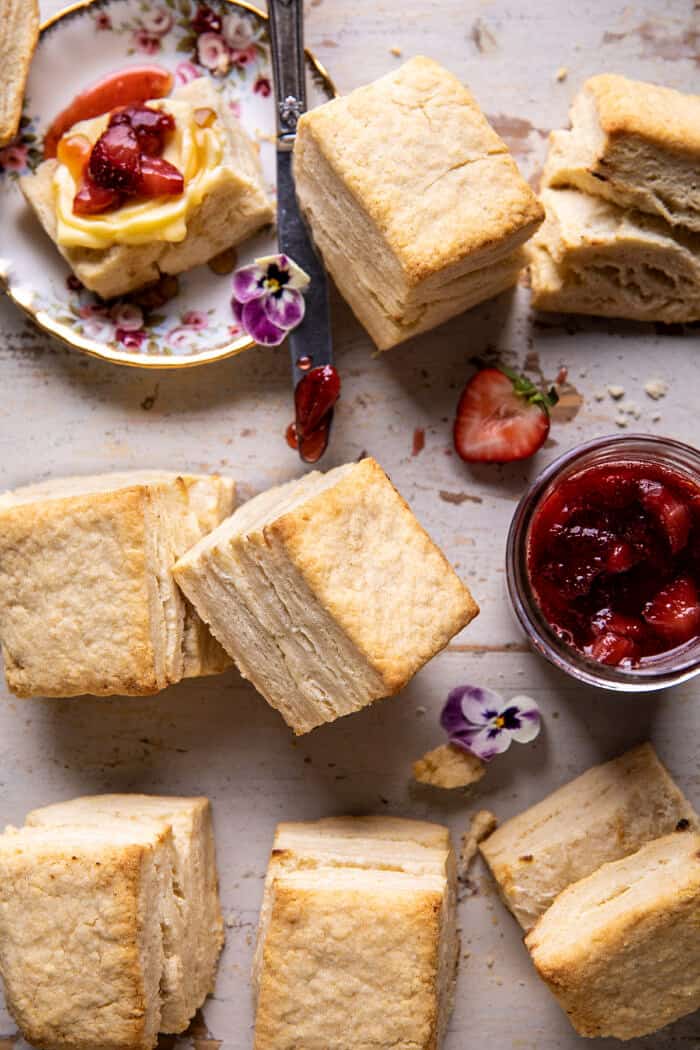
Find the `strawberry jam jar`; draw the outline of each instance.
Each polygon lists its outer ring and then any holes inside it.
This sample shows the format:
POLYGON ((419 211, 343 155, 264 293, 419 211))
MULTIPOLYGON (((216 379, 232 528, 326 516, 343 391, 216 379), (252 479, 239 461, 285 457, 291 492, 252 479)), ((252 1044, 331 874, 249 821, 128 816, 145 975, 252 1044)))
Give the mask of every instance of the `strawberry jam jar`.
POLYGON ((545 469, 519 503, 510 529, 507 548, 507 584, 515 614, 533 646, 553 664, 583 682, 618 691, 649 691, 685 681, 700 672, 700 451, 667 438, 617 435, 594 440, 562 455, 545 469))

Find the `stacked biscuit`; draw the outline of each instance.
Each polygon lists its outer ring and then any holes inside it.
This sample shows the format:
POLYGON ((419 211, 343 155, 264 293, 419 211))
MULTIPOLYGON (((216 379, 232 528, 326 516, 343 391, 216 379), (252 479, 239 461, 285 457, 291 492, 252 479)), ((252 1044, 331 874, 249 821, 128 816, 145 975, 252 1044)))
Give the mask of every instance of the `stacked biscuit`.
POLYGON ((187 677, 222 672, 232 661, 298 734, 397 692, 479 612, 472 596, 373 458, 322 473, 314 472, 257 496, 232 514, 234 482, 220 477, 149 471, 56 480, 0 495, 0 635, 8 686, 19 696, 149 694, 187 677))
POLYGON ((254 972, 257 1006, 254 1050, 346 1050, 349 1046, 410 1047, 419 1050, 438 1050, 453 1006, 458 950, 455 916, 455 864, 447 828, 430 823, 382 817, 340 817, 305 823, 281 824, 277 829, 265 887, 254 972))
POLYGON ((552 132, 541 197, 547 220, 529 246, 533 304, 540 309, 629 318, 643 321, 686 322, 700 319, 700 186, 696 177, 700 160, 700 97, 614 75, 598 75, 587 81, 571 108, 571 130, 552 132))
POLYGON ((622 1039, 644 1036, 700 1007, 700 948, 696 934, 700 916, 700 838, 696 814, 647 744, 589 771, 502 826, 480 846, 498 884, 503 899, 527 934, 525 941, 536 968, 564 1008, 577 1031, 584 1036, 612 1036, 622 1039))
POLYGON ((178 556, 232 512, 234 494, 233 481, 218 476, 177 474, 163 471, 134 471, 103 475, 57 479, 0 494, 0 635, 8 687, 19 696, 136 695, 154 693, 186 677, 214 674, 231 662, 171 579, 171 568, 178 556))
POLYGON ((182 1033, 213 987, 223 934, 210 807, 207 799, 105 794, 57 804, 30 813, 23 829, 8 828, 0 837, 0 973, 4 980, 7 1006, 29 1043, 54 1050, 152 1050, 160 1033, 182 1033))
POLYGON ((526 261, 522 246, 542 222, 543 211, 533 191, 524 180, 506 146, 488 122, 471 94, 456 77, 431 59, 416 57, 382 78, 301 116, 294 152, 294 172, 297 195, 326 266, 340 290, 381 351, 433 327, 514 285, 526 261))

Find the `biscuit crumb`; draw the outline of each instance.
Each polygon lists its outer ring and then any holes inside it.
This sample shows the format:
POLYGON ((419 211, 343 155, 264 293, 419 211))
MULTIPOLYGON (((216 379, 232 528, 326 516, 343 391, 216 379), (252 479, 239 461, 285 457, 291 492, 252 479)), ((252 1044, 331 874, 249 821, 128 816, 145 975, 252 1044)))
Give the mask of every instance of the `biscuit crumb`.
POLYGON ((624 396, 625 392, 625 388, 619 385, 609 385, 607 388, 608 393, 612 399, 616 400, 620 400, 624 396))
POLYGON ((397 46, 392 46, 389 50, 392 55, 396 57, 402 57, 403 53, 401 48, 397 46))
POLYGON ((635 402, 631 401, 626 401, 620 404, 620 412, 632 417, 635 419, 639 419, 641 415, 641 410, 635 402))
POLYGON ((492 969, 495 964, 495 960, 494 957, 490 956, 488 958, 487 956, 486 964, 489 969, 492 969))
POLYGON ((664 380, 657 378, 651 378, 645 384, 644 389, 647 396, 654 400, 658 400, 664 397, 668 391, 668 385, 664 380))
POLYGON ((605 395, 606 397, 605 391, 597 390, 594 394, 594 398, 597 402, 601 402, 605 400, 605 395))
POLYGON ((486 768, 483 762, 475 756, 449 743, 438 747, 427 753, 413 764, 413 776, 416 781, 436 787, 450 789, 469 786, 479 781, 484 775, 486 768))
POLYGON ((567 67, 561 66, 557 71, 555 76, 558 82, 562 82, 567 79, 569 71, 567 67))
POLYGON ((661 417, 660 413, 654 413, 651 418, 652 423, 656 423, 660 422, 661 418, 661 417))
POLYGON ((497 826, 497 819, 494 814, 487 810, 479 810, 471 818, 469 831, 462 834, 460 851, 458 863, 458 877, 461 881, 465 880, 472 862, 477 853, 479 843, 491 834, 497 826))
POLYGON ((427 708, 423 705, 419 705, 415 710, 416 715, 420 717, 424 716, 427 712, 427 708))
POLYGON ((620 414, 615 417, 615 424, 620 428, 626 428, 628 424, 628 420, 626 416, 622 414, 620 414))

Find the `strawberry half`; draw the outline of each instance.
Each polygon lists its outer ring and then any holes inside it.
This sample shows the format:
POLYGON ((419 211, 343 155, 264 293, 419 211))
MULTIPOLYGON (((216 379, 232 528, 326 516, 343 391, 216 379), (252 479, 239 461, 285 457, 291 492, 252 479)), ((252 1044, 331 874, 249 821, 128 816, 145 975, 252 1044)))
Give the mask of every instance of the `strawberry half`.
POLYGON ((547 395, 536 388, 529 380, 503 368, 488 367, 479 371, 470 379, 460 398, 454 428, 454 442, 457 453, 464 461, 504 463, 528 458, 542 446, 550 430, 549 407, 559 400, 553 388, 547 395))

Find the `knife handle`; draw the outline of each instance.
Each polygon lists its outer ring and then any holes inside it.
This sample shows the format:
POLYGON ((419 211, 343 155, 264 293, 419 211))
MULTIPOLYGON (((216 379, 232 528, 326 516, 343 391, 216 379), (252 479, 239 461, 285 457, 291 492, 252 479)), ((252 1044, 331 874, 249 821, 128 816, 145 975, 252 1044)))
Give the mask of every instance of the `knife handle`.
POLYGON ((269 21, 274 84, 276 93, 278 141, 281 146, 291 149, 296 132, 298 119, 306 108, 305 73, 303 27, 303 0, 269 0, 269 21))

